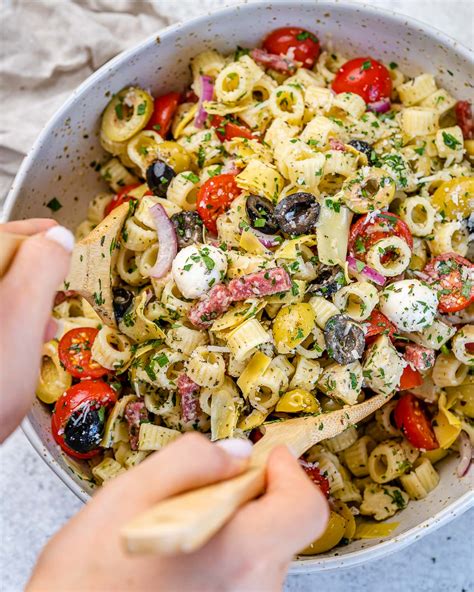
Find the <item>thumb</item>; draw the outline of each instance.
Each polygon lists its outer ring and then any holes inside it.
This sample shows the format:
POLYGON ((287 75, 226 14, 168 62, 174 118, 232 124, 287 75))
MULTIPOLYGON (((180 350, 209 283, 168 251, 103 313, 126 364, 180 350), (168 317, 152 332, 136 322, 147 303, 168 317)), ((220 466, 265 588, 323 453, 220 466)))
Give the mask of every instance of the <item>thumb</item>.
POLYGON ((103 490, 104 496, 113 495, 112 489, 116 489, 117 495, 122 496, 126 493, 130 514, 135 515, 140 508, 145 508, 158 501, 183 492, 237 476, 246 468, 252 449, 251 443, 241 439, 232 439, 214 444, 200 434, 190 433, 180 437, 159 452, 153 454, 131 471, 114 480, 103 490))

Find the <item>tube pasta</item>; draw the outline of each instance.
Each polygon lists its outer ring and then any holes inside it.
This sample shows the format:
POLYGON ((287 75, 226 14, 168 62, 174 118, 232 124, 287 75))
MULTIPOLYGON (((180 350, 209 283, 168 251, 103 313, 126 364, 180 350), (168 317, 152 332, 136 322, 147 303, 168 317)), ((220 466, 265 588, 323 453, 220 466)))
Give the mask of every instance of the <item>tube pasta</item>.
POLYGON ((437 319, 435 319, 431 325, 420 332, 403 333, 404 336, 418 344, 431 349, 438 350, 451 339, 450 338, 455 334, 456 330, 455 328, 437 319))
POLYGON ((447 354, 441 353, 436 359, 432 374, 432 378, 435 385, 442 387, 449 387, 461 385, 467 376, 468 366, 465 365, 451 353, 447 354))
POLYGON ((121 245, 116 262, 116 270, 121 279, 128 284, 135 286, 143 285, 146 281, 146 277, 141 274, 138 266, 137 257, 137 253, 122 246, 121 245))
POLYGON ((428 458, 422 458, 415 466, 414 470, 404 475, 400 476, 400 481, 403 487, 410 497, 412 499, 416 500, 425 498, 438 484, 440 479, 438 474, 432 465, 428 458))
POLYGON ((238 409, 232 391, 227 389, 218 389, 212 396, 211 406, 210 410, 211 422, 211 439, 215 441, 220 439, 232 437, 235 429, 238 418, 238 409))
POLYGON ((289 386, 293 389, 296 388, 301 388, 311 392, 315 389, 322 371, 321 365, 317 362, 302 356, 297 356, 295 372, 292 378, 289 386))
POLYGON ((249 393, 248 400, 253 407, 262 412, 272 409, 276 404, 280 396, 280 393, 285 391, 288 385, 288 379, 284 371, 276 366, 269 366, 265 372, 261 376, 255 389, 249 393))
POLYGON ((120 463, 113 459, 106 456, 99 464, 92 468, 92 473, 99 483, 103 484, 109 481, 125 471, 125 470, 120 463))
POLYGON ((103 192, 105 193, 100 193, 89 203, 87 217, 92 224, 96 225, 104 219, 105 215, 105 209, 115 195, 112 193, 107 193, 103 192))
POLYGON ((364 435, 348 447, 344 449, 344 455, 343 453, 344 460, 351 473, 357 477, 363 477, 369 475, 368 459, 371 452, 376 447, 376 443, 370 436, 364 435))
POLYGON ((54 340, 44 344, 42 350, 42 357, 39 378, 36 388, 36 396, 43 402, 49 404, 53 403, 72 385, 72 377, 63 369, 59 360, 57 348, 58 342, 54 340))
POLYGON ((368 462, 368 466, 370 477, 377 483, 386 483, 400 476, 406 471, 407 465, 406 457, 404 451, 399 442, 390 440, 379 444, 374 448, 370 454, 368 462))
POLYGON ((100 168, 100 176, 108 183, 114 192, 118 192, 125 186, 138 183, 138 178, 127 170, 117 158, 113 158, 100 168))
POLYGON ((227 344, 237 360, 241 360, 245 358, 258 346, 271 341, 271 336, 263 327, 258 320, 252 318, 245 321, 226 336, 227 344))
POLYGON ((439 124, 438 120, 440 116, 436 110, 422 107, 412 107, 403 110, 400 117, 401 127, 408 138, 413 138, 419 136, 426 136, 432 134, 438 129, 439 124))
POLYGON ((220 71, 215 82, 215 93, 218 100, 226 104, 232 104, 241 103, 250 97, 255 83, 261 78, 264 73, 249 56, 243 56, 238 62, 234 62, 228 65, 220 71))
POLYGON ((190 356, 186 366, 188 376, 197 384, 204 387, 209 387, 214 389, 219 387, 224 383, 225 365, 223 357, 218 353, 208 351, 206 347, 202 346, 196 348, 190 356))
POLYGON ((271 93, 269 99, 269 107, 274 117, 286 121, 290 124, 297 124, 301 122, 304 113, 305 105, 302 92, 295 86, 285 84, 275 88, 271 93))
POLYGON ((92 359, 107 369, 122 372, 125 368, 130 360, 132 355, 130 342, 128 338, 117 331, 107 326, 103 326, 99 331, 92 345, 91 351, 92 359))
POLYGON ((334 99, 333 105, 341 109, 351 116, 355 118, 359 118, 365 113, 366 109, 366 105, 364 100, 358 95, 354 93, 348 92, 342 92, 344 93, 337 94, 334 99))
POLYGON ((433 230, 435 219, 436 210, 435 209, 427 198, 419 196, 415 196, 404 200, 400 208, 400 216, 407 224, 412 234, 419 237, 423 237, 429 235, 433 230))
POLYGON ((470 366, 474 366, 474 355, 471 350, 469 350, 467 346, 474 343, 474 325, 466 325, 457 332, 452 341, 452 351, 457 360, 463 364, 470 366))
POLYGON ((351 426, 344 431, 340 434, 332 438, 323 441, 322 443, 330 452, 335 453, 339 453, 353 445, 357 441, 358 437, 357 429, 355 427, 351 426))
POLYGON ((380 409, 377 410, 375 414, 376 421, 381 424, 384 431, 391 437, 399 437, 402 435, 400 430, 392 424, 391 416, 395 409, 397 405, 397 401, 390 401, 380 409))
POLYGON ((310 304, 315 314, 315 321, 318 326, 323 330, 326 324, 326 323, 331 317, 340 313, 339 309, 334 305, 323 297, 315 296, 309 300, 309 304, 310 304))
POLYGON ((436 132, 435 144, 440 158, 450 159, 450 162, 462 162, 464 151, 464 143, 463 132, 459 126, 452 126, 452 127, 441 129, 436 132))
POLYGON ((368 265, 386 277, 394 277, 404 272, 409 266, 411 258, 411 250, 405 240, 397 236, 390 236, 382 239, 373 245, 368 251, 366 257, 368 265), (389 260, 384 262, 384 255, 388 253, 392 255, 389 260))
POLYGON ((178 326, 170 329, 167 333, 165 339, 166 344, 172 349, 189 357, 198 347, 205 346, 208 342, 208 338, 205 332, 189 328, 184 325, 178 325, 178 326))
POLYGON ((453 252, 458 254, 464 257, 467 253, 468 249, 469 235, 466 227, 459 221, 439 223, 434 225, 434 236, 433 240, 429 242, 429 248, 433 255, 438 255, 453 252))
POLYGON ((398 86, 397 91, 403 104, 407 106, 411 106, 419 103, 431 95, 437 90, 435 81, 433 76, 429 74, 422 74, 398 86))
POLYGON ((138 446, 140 451, 146 451, 159 450, 168 444, 180 437, 181 433, 179 431, 156 425, 149 423, 143 423, 140 425, 138 446))
POLYGON ((334 294, 333 299, 335 305, 341 312, 345 312, 348 316, 357 321, 362 321, 368 318, 377 304, 379 299, 377 291, 373 284, 365 281, 358 281, 339 290, 334 294))

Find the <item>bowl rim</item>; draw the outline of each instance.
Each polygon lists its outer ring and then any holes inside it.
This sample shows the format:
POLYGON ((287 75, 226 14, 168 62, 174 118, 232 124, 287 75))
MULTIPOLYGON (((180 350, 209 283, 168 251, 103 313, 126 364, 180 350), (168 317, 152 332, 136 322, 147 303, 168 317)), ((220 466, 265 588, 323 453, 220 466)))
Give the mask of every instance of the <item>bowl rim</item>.
MULTIPOLYGON (((176 23, 159 30, 134 46, 122 52, 104 64, 81 83, 48 121, 23 160, 7 195, 1 217, 2 222, 8 220, 24 179, 30 167, 38 155, 45 140, 54 128, 56 124, 82 94, 87 89, 95 84, 106 72, 116 68, 133 56, 142 52, 146 47, 155 42, 157 35, 161 38, 172 36, 184 28, 206 24, 210 16, 220 16, 231 15, 237 7, 244 11, 250 8, 274 4, 291 7, 295 5, 289 0, 273 0, 273 2, 260 1, 235 5, 227 5, 220 9, 206 12, 191 19, 176 23)), ((339 556, 293 560, 288 573, 294 574, 312 573, 352 567, 375 560, 406 547, 418 539, 444 525, 474 506, 474 491, 468 491, 431 517, 401 534, 370 547, 339 556)), ((398 26, 415 25, 427 36, 434 37, 448 49, 457 53, 466 60, 474 63, 474 51, 439 29, 415 18, 395 12, 391 9, 343 0, 335 1, 328 0, 300 0, 299 5, 314 7, 323 10, 329 10, 340 7, 354 11, 362 12, 370 16, 379 16, 398 26)), ((42 441, 29 416, 21 424, 22 430, 34 449, 70 490, 83 502, 87 502, 90 496, 73 478, 67 470, 59 465, 42 441)))

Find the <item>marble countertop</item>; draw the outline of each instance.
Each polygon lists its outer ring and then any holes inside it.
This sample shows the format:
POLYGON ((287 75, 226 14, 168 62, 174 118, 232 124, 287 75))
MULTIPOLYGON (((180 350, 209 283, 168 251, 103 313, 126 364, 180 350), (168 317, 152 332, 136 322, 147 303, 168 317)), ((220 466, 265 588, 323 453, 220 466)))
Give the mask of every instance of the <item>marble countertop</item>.
MULTIPOLYGON (((40 550, 52 535, 81 507, 81 503, 42 461, 30 445, 21 431, 17 430, 0 450, 0 592, 16 592, 23 589, 40 550)), ((333 592, 363 591, 368 592, 474 592, 474 571, 472 565, 474 554, 472 534, 474 525, 474 514, 473 510, 407 548, 382 560, 346 570, 310 576, 290 576, 285 585, 285 592, 304 592, 329 589, 333 592)), ((466 45, 472 46, 473 4, 468 0, 369 0, 367 3, 389 8, 425 21, 446 32, 466 45)), ((195 0, 183 0, 175 5, 180 18, 189 17, 196 9, 195 0)), ((206 6, 224 4, 219 0, 213 2, 203 0, 206 6)))

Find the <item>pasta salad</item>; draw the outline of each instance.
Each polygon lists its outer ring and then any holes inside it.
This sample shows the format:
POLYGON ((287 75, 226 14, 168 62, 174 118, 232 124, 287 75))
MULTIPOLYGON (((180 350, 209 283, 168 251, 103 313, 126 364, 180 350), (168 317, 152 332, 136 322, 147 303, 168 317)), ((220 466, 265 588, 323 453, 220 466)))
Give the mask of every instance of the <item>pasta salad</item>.
POLYGON ((240 48, 226 56, 208 49, 191 60, 192 83, 186 90, 153 97, 147 89, 130 86, 113 95, 101 116, 100 141, 109 156, 98 168, 109 189, 94 197, 76 235, 83 239, 95 228, 103 231, 101 246, 113 256, 100 281, 112 286, 115 324, 105 325, 93 308, 102 305, 102 291, 96 292, 92 303, 66 291, 58 294, 53 313, 60 323, 57 338, 45 344, 37 397, 52 408, 52 436, 84 478, 101 485, 187 432, 196 429, 214 440, 236 436, 258 441, 266 422, 349 407, 379 392, 394 397, 367 420, 310 449, 299 462, 330 499, 331 515, 327 532, 302 553, 319 553, 358 538, 388 535, 398 523, 378 524, 435 489, 440 478, 435 464, 449 454, 459 453, 459 477, 469 469, 474 428, 474 269, 470 240, 474 199, 472 106, 466 101, 456 101, 428 72, 409 79, 395 63, 384 64, 370 56, 351 59, 331 49, 322 49, 316 35, 301 28, 289 27, 270 32, 260 48, 240 48), (107 220, 119 211, 127 212, 119 236, 108 234, 107 220))

